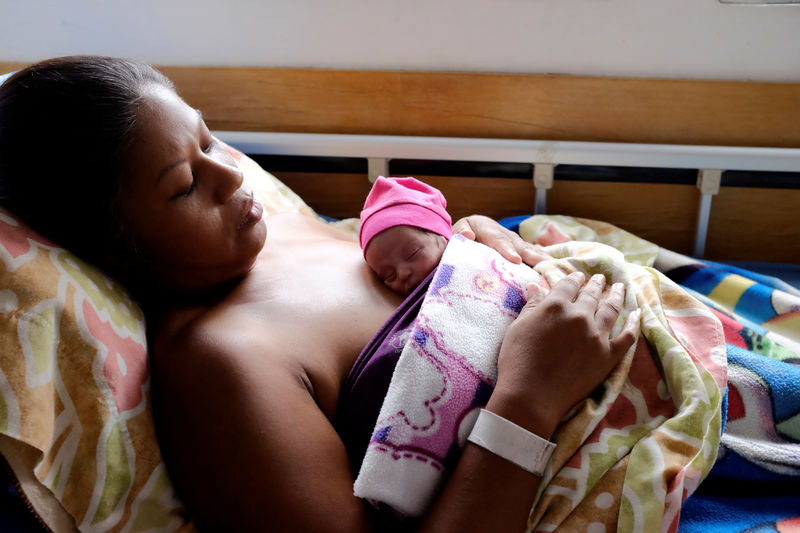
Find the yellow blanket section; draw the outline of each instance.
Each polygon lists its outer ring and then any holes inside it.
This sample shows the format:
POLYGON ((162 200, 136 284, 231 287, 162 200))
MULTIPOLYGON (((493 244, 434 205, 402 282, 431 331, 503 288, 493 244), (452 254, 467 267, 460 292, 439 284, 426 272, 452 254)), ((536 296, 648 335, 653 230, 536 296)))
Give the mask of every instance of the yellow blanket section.
POLYGON ((532 531, 587 531, 595 533, 617 531, 661 532, 677 530, 681 505, 707 474, 715 461, 720 438, 722 403, 726 382, 725 340, 721 324, 708 308, 652 267, 658 247, 607 224, 564 217, 534 216, 520 224, 520 232, 526 240, 545 245, 544 250, 554 258, 535 266, 551 285, 571 272, 603 273, 610 282, 623 282, 626 286, 626 309, 642 308, 641 338, 605 383, 605 391, 596 399, 589 399, 575 409, 553 437, 558 444, 541 484, 539 496, 531 511, 527 528, 532 531))

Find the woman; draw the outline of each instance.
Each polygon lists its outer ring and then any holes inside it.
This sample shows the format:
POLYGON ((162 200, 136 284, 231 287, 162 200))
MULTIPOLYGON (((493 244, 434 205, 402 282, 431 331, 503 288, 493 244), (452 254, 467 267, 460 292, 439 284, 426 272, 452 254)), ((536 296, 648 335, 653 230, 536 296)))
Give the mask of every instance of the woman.
MULTIPOLYGON (((366 504, 353 496, 353 479, 346 450, 332 423, 344 380, 361 350, 402 300, 371 275, 355 238, 300 214, 261 217, 261 210, 227 151, 209 132, 200 115, 182 101, 165 78, 145 65, 111 58, 79 57, 51 60, 21 71, 0 87, 0 193, 3 203, 37 230, 126 281, 145 302, 149 320, 155 408, 163 452, 175 485, 201 529, 303 531, 367 531, 372 527, 366 504), (47 158, 39 157, 44 146, 52 151, 47 158)), ((543 298, 535 294, 506 333, 499 356, 497 384, 485 408, 548 440, 565 413, 600 383, 632 344, 635 323, 630 322, 616 338, 608 339, 624 296, 619 287, 606 291, 602 277, 585 281, 571 274, 543 298)), ((523 530, 540 478, 479 446, 468 444, 445 488, 419 526, 420 531, 523 530)), ((474 216, 457 222, 453 229, 486 242, 514 261, 539 259, 531 247, 487 218, 474 216)))

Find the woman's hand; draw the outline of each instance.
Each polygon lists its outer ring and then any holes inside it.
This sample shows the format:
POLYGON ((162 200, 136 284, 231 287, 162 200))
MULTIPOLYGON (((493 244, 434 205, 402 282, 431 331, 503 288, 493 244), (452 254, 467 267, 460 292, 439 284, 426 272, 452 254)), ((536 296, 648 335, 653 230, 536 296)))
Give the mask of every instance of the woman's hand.
POLYGON ((558 282, 548 294, 534 284, 528 288, 528 301, 518 317, 508 329, 501 348, 498 361, 498 381, 492 399, 521 410, 515 416, 532 421, 531 429, 547 439, 564 415, 576 404, 590 395, 618 363, 635 341, 640 314, 638 310, 630 314, 621 332, 611 339, 610 333, 622 309, 625 286, 615 283, 609 290, 605 290, 605 277, 597 274, 584 284, 585 276, 581 273, 573 273, 558 282))
MULTIPOLYGON (((518 317, 509 327, 501 347, 498 363, 498 382, 485 408, 544 438, 550 439, 557 425, 571 407, 589 395, 607 376, 635 341, 639 313, 632 314, 619 336, 608 338, 622 307, 624 291, 621 286, 605 291, 605 278, 600 276, 585 283, 583 274, 571 274, 556 284, 548 295, 535 284, 528 288, 528 302, 518 317)), ((524 531, 531 504, 537 494, 540 478, 478 445, 468 444, 457 466, 420 531, 524 531)))
POLYGON ((532 266, 545 259, 550 258, 537 246, 526 242, 516 233, 505 228, 489 217, 478 215, 473 215, 457 221, 453 226, 453 234, 459 233, 468 239, 482 243, 496 250, 506 259, 517 264, 523 261, 528 265, 532 266))

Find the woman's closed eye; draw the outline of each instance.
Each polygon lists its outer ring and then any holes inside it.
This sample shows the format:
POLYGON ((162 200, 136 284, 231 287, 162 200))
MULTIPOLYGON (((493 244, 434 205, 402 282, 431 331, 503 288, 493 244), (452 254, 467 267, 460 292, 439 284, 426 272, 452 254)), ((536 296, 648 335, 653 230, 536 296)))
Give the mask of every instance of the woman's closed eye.
POLYGON ((173 195, 172 199, 176 199, 188 197, 195 189, 196 185, 196 179, 194 173, 192 173, 192 180, 190 185, 184 189, 174 195, 173 195))
MULTIPOLYGON (((177 199, 189 197, 195 189, 197 184, 197 180, 194 172, 192 172, 192 181, 188 186, 172 196, 172 199, 177 199)), ((209 154, 217 149, 222 147, 222 145, 216 138, 212 137, 208 143, 200 146, 201 149, 204 154, 209 154)))
POLYGON ((217 139, 212 137, 210 141, 203 147, 202 148, 203 153, 207 154, 211 152, 216 147, 218 143, 217 139))

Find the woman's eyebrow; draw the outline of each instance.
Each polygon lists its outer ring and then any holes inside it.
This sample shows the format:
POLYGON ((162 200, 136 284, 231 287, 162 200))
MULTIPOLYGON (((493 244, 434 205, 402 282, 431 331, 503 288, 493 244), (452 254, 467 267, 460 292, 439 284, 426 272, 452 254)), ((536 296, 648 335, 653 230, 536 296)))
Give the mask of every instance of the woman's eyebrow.
MULTIPOLYGON (((170 171, 174 168, 186 162, 187 161, 186 157, 179 160, 169 164, 162 168, 155 182, 156 185, 158 185, 162 178, 170 171)), ((202 112, 200 109, 194 108, 194 110, 198 117, 198 127, 202 127, 204 122, 202 112)))
POLYGON ((160 172, 156 180, 155 184, 158 185, 162 178, 167 174, 173 169, 178 166, 179 166, 188 160, 184 157, 183 159, 176 161, 165 166, 160 172))

